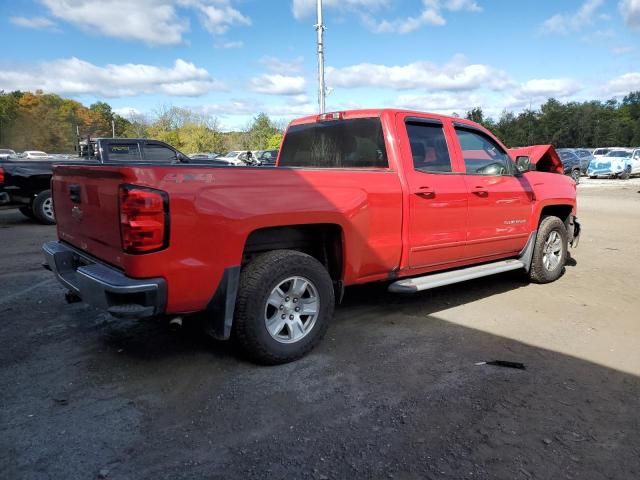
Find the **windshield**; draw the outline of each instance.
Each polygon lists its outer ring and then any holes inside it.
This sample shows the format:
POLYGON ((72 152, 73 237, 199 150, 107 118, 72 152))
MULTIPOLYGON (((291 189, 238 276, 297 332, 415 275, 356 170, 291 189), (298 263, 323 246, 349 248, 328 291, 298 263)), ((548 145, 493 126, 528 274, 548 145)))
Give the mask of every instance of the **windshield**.
POLYGON ((282 150, 280 154, 280 166, 291 167, 352 168, 386 168, 388 165, 382 127, 379 117, 342 120, 335 120, 295 125, 291 126, 286 133, 282 150))
POLYGON ((594 156, 598 155, 600 156, 605 155, 610 151, 609 149, 601 148, 600 149, 596 149, 593 153, 594 156))
POLYGON ((625 151, 621 150, 616 150, 618 151, 612 151, 610 152, 605 156, 610 157, 628 157, 631 155, 630 152, 625 151))
POLYGON ((575 158, 575 154, 573 152, 567 151, 558 151, 561 160, 566 160, 573 159, 575 158))
POLYGON ((230 158, 238 156, 241 152, 239 151, 232 151, 228 153, 223 157, 226 157, 230 158))

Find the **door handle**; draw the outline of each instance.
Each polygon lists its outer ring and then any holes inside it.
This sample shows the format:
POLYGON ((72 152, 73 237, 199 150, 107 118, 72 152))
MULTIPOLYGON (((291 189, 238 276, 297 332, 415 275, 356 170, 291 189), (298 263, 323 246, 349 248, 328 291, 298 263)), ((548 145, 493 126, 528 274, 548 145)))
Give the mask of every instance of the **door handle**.
POLYGON ((435 192, 431 187, 427 186, 418 187, 418 190, 414 192, 417 195, 427 199, 435 198, 435 192))
POLYGON ((476 186, 473 192, 472 193, 480 197, 487 197, 488 195, 488 190, 483 186, 476 186))

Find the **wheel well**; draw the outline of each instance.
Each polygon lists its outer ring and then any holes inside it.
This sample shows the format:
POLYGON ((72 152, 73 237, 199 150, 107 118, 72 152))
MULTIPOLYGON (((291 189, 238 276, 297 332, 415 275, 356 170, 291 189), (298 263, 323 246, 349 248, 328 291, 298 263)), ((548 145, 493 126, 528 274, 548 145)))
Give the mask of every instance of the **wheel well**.
POLYGON ((555 216, 559 218, 566 223, 573 209, 571 205, 551 205, 543 208, 540 216, 540 220, 546 216, 555 216))
POLYGON ((342 230, 340 226, 333 224, 316 224, 312 225, 296 225, 264 228, 252 232, 247 239, 243 253, 243 266, 258 254, 273 250, 286 249, 296 250, 311 255, 323 264, 327 269, 332 279, 337 282, 342 279, 343 261, 342 230))
POLYGON ((33 177, 29 179, 29 183, 28 184, 31 191, 31 194, 36 195, 45 190, 50 189, 51 177, 50 175, 39 175, 33 177))

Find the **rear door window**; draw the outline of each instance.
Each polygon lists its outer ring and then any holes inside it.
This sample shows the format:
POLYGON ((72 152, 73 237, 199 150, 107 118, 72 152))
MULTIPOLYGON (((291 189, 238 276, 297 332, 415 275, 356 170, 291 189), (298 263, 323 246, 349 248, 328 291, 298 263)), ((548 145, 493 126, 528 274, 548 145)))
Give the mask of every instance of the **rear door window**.
POLYGON ((280 154, 279 165, 287 167, 354 168, 388 168, 388 163, 382 127, 379 117, 327 121, 290 126, 287 131, 280 154))
POLYGON ((108 159, 111 161, 138 162, 142 160, 142 157, 139 145, 136 141, 131 143, 127 143, 107 144, 108 159))
POLYGON ((512 173, 511 166, 511 159, 498 143, 482 132, 471 128, 457 127, 455 129, 461 148, 467 174, 476 175, 488 175, 492 176, 501 175, 509 175, 512 173))
POLYGON ((413 164, 415 170, 427 173, 448 173, 452 172, 452 166, 442 125, 417 121, 408 121, 406 125, 408 135, 413 159, 413 164))
POLYGON ((172 149, 165 145, 153 143, 147 143, 145 146, 145 160, 148 161, 171 162, 177 160, 176 152, 172 149))

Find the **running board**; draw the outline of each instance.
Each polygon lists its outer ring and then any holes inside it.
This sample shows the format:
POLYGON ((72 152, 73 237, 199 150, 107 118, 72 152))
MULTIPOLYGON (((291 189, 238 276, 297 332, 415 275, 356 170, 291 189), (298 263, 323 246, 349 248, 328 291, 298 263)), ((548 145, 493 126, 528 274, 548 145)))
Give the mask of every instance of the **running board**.
POLYGON ((393 283, 389 287, 389 291, 395 293, 413 293, 438 287, 483 277, 513 270, 521 269, 525 268, 525 263, 519 259, 510 259, 492 263, 474 266, 466 268, 439 273, 431 274, 419 277, 409 278, 399 280, 393 283))

